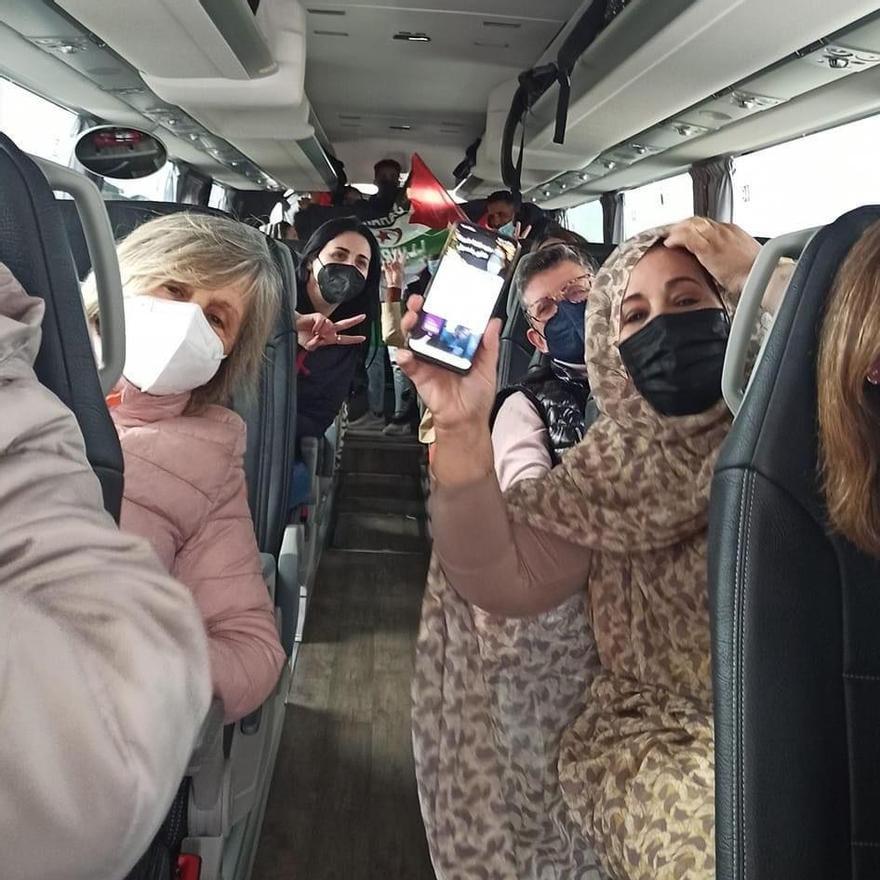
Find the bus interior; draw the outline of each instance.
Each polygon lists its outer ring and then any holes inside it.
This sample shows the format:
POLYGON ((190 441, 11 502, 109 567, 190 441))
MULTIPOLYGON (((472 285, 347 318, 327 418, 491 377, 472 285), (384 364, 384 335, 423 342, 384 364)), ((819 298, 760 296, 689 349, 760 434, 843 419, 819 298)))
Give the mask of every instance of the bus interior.
MULTIPOLYGON (((286 659, 278 684, 260 709, 229 725, 215 702, 173 808, 186 819, 175 862, 180 880, 449 879, 431 860, 415 781, 410 723, 410 691, 422 596, 431 554, 429 457, 414 428, 394 437, 352 426, 367 408, 365 388, 350 397, 323 435, 298 440, 295 330, 300 241, 279 241, 272 229, 295 222, 298 206, 348 184, 370 197, 377 160, 394 159, 407 177, 414 154, 430 169, 451 202, 483 212, 487 195, 506 190, 588 240, 599 264, 636 232, 696 215, 738 224, 778 256, 799 258, 817 230, 856 208, 880 202, 880 174, 874 157, 880 133, 880 7, 870 0, 505 0, 155 0, 0 0, 0 258, 33 294, 57 300, 40 377, 80 418, 92 465, 104 480, 108 511, 120 506, 121 453, 91 435, 90 401, 76 391, 84 365, 64 343, 65 329, 80 321, 70 300, 94 269, 102 307, 119 316, 123 299, 114 243, 154 217, 186 211, 234 218, 264 231, 282 280, 283 314, 262 359, 258 396, 230 404, 248 426, 244 462, 250 511, 286 659), (138 150, 156 142, 147 173, 127 178, 88 170, 75 144, 104 125, 141 133, 138 150), (308 488, 292 511, 289 480, 298 448, 308 488)), ((802 631, 805 646, 820 638, 804 616, 751 599, 749 576, 719 551, 714 586, 716 701, 730 693, 729 712, 716 718, 717 748, 734 757, 717 763, 718 878, 874 877, 880 805, 853 793, 878 775, 877 753, 810 774, 797 769, 846 737, 848 699, 817 686, 809 649, 791 649, 802 631), (791 725, 780 722, 759 681, 791 712, 791 725), (806 720, 825 727, 821 738, 797 727, 806 720), (869 842, 854 856, 850 838, 869 842), (779 651, 775 631, 796 656, 779 651)), ((504 312, 498 386, 518 383, 535 360, 525 315, 514 300, 504 312)), ((108 394, 122 375, 122 348, 118 338, 105 344, 100 390, 108 394)), ((772 470, 770 453, 750 459, 743 426, 727 466, 772 470)), ((770 408, 775 400, 756 379, 743 403, 770 408)), ((782 319, 766 349, 768 362, 785 358, 782 319)), ((719 547, 742 539, 732 524, 710 534, 719 547)), ((770 549, 755 555, 781 583, 786 578, 770 549)), ((393 374, 388 369, 385 405, 393 409, 393 374)))

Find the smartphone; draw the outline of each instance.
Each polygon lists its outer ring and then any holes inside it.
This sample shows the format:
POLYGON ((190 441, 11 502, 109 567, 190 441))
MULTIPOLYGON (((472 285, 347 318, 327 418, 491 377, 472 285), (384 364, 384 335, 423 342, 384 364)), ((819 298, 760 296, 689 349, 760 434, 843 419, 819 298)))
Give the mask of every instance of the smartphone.
POLYGON ((464 374, 471 369, 477 349, 498 302, 508 287, 519 252, 519 245, 515 240, 469 223, 461 222, 453 227, 427 291, 418 323, 408 339, 408 347, 416 356, 464 374))

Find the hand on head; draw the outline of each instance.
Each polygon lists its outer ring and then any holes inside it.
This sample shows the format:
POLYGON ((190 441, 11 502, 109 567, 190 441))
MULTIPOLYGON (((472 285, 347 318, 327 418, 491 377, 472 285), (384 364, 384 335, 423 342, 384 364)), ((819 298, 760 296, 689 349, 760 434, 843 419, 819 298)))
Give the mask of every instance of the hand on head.
POLYGON ((760 244, 739 227, 733 224, 721 223, 702 217, 694 217, 674 225, 664 242, 666 247, 686 249, 696 257, 710 275, 724 288, 734 294, 740 294, 761 248, 760 244))
MULTIPOLYGON (((474 424, 487 424, 496 393, 496 375, 501 327, 501 320, 493 319, 489 324, 478 348, 470 371, 463 375, 416 358, 410 351, 401 349, 398 353, 398 364, 412 381, 425 405, 433 414, 435 427, 440 431, 454 430, 474 424)), ((416 328, 423 301, 421 296, 411 296, 407 303, 407 311, 401 322, 404 333, 408 335, 416 328)))

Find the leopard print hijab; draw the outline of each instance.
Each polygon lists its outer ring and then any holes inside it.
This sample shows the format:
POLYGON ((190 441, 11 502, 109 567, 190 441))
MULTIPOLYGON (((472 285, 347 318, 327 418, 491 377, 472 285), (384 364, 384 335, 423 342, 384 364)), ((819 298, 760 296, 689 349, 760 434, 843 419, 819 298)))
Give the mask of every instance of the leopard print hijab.
MULTIPOLYGON (((658 414, 636 390, 624 367, 617 346, 622 302, 633 268, 649 250, 668 234, 668 226, 641 233, 620 246, 597 273, 588 303, 586 325, 588 378, 601 414, 583 441, 564 456, 562 464, 540 481, 523 482, 505 494, 512 519, 598 551, 618 553, 640 552, 669 546, 703 531, 707 524, 710 483, 720 447, 731 425, 730 415, 722 400, 702 414, 673 418, 658 414)), ((732 317, 738 298, 723 290, 719 292, 725 308, 732 317)))

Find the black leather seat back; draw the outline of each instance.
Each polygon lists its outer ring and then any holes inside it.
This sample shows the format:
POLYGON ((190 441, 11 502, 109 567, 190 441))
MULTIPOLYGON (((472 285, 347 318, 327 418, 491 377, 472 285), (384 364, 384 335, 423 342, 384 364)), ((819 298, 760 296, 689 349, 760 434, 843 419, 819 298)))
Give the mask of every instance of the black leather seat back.
POLYGON ((880 566, 827 529, 818 471, 816 358, 823 311, 838 268, 865 229, 880 218, 880 207, 869 207, 849 213, 817 235, 802 256, 748 394, 721 455, 714 478, 709 533, 709 579, 713 626, 716 745, 717 877, 755 880, 880 878, 880 566))
POLYGON ((502 331, 499 348, 499 357, 497 381, 497 387, 502 388, 518 383, 528 372, 535 350, 526 335, 529 328, 528 319, 518 303, 511 307, 511 312, 502 331))
MULTIPOLYGON (((295 363, 296 343, 292 320, 296 294, 296 282, 290 252, 280 242, 269 240, 270 247, 282 273, 282 308, 279 323, 266 348, 257 394, 251 400, 243 396, 233 402, 232 407, 245 421, 247 428, 245 463, 250 504, 258 546, 262 552, 277 556, 288 514, 287 503, 292 462, 293 439, 295 435, 296 401, 295 363)), ((205 207, 171 203, 114 200, 105 202, 115 236, 119 241, 140 225, 155 217, 184 211, 233 218, 224 212, 205 207)), ((78 215, 70 202, 62 200, 58 202, 64 217, 69 239, 81 276, 85 277, 91 267, 78 215)))
MULTIPOLYGON (((116 200, 105 200, 115 239, 119 241, 145 222, 156 217, 183 211, 227 217, 232 219, 230 215, 220 210, 206 207, 163 202, 116 200)), ((77 211, 71 201, 62 199, 58 201, 68 240, 79 278, 83 280, 91 268, 91 262, 77 211)))
POLYGON ((66 244, 65 232, 52 190, 37 166, 6 137, 0 134, 0 262, 5 263, 30 294, 42 298, 46 305, 42 328, 42 343, 35 367, 38 378, 74 413, 83 434, 88 459, 101 483, 106 508, 118 522, 123 490, 123 460, 118 438, 103 397, 88 333, 76 271, 66 244))
POLYGON ((611 244, 594 243, 590 242, 584 250, 595 260, 597 266, 601 267, 611 254, 616 249, 617 245, 611 244))

